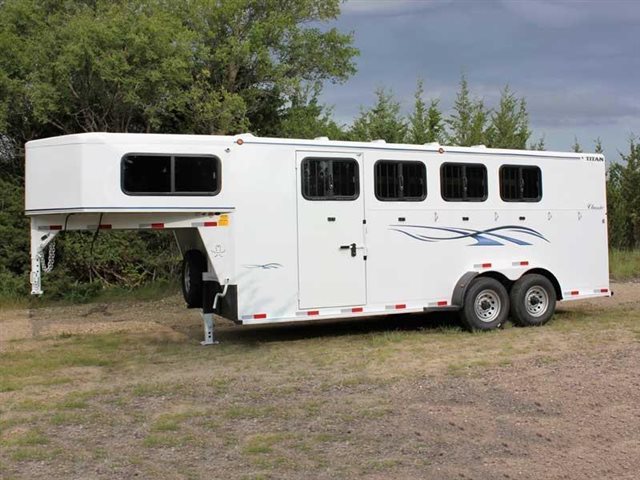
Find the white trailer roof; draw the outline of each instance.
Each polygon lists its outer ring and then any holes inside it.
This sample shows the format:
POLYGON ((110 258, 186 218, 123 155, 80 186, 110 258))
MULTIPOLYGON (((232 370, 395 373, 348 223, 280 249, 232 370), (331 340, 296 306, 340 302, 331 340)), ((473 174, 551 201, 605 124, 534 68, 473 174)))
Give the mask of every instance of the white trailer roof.
POLYGON ((285 145, 316 148, 321 147, 384 150, 415 151, 470 154, 486 156, 523 156, 540 158, 551 157, 555 159, 561 158, 570 159, 580 159, 588 156, 600 159, 604 158, 602 154, 549 151, 502 149, 489 148, 482 146, 463 147, 442 145, 435 143, 431 143, 423 145, 396 143, 387 143, 382 140, 376 140, 369 142, 358 142, 326 139, 326 137, 320 137, 316 139, 297 139, 262 137, 257 137, 250 133, 244 133, 233 136, 127 133, 90 132, 35 140, 28 142, 29 148, 36 148, 78 144, 138 144, 143 143, 147 145, 171 143, 175 145, 184 144, 196 145, 216 143, 220 144, 235 143, 239 140, 246 144, 285 145))

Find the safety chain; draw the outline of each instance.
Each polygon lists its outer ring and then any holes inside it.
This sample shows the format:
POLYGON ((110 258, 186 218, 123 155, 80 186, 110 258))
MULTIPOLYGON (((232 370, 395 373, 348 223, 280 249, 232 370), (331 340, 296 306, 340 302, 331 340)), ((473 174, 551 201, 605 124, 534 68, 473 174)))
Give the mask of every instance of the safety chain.
POLYGON ((55 251, 55 240, 52 240, 48 246, 48 255, 45 261, 45 255, 43 250, 42 254, 43 266, 43 270, 46 274, 52 271, 54 267, 56 249, 55 251))

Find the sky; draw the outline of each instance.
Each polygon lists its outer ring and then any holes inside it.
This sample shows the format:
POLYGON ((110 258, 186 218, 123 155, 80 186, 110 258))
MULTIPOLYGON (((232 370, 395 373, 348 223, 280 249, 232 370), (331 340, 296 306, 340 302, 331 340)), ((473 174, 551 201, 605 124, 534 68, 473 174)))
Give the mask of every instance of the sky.
POLYGON ((584 151, 593 151, 594 140, 600 136, 609 161, 619 159, 619 151, 628 152, 628 139, 632 133, 640 137, 640 0, 563 1, 531 0, 347 0, 338 19, 332 24, 344 32, 353 32, 355 45, 361 51, 356 60, 358 72, 343 84, 326 84, 321 100, 334 108, 334 117, 341 123, 350 124, 362 107, 371 106, 375 100, 375 88, 390 88, 406 113, 411 110, 417 79, 424 79, 426 99, 438 98, 444 111, 449 113, 459 86, 460 76, 464 71, 474 97, 483 99, 489 107, 497 105, 501 90, 506 84, 518 95, 526 98, 532 131, 531 144, 544 135, 547 150, 570 150, 576 136, 584 151))

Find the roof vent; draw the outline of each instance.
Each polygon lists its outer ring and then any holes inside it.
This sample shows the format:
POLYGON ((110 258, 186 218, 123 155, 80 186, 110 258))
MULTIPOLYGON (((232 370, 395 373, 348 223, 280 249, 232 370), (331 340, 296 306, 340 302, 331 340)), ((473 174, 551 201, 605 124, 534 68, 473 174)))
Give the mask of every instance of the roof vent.
POLYGON ((440 146, 441 145, 437 142, 428 142, 430 143, 425 143, 424 146, 436 148, 440 146))
POLYGON ((329 141, 329 137, 325 136, 320 136, 313 139, 316 141, 329 141))
POLYGON ((486 145, 482 144, 477 144, 479 145, 472 145, 471 148, 478 148, 485 149, 487 148, 486 145))
POLYGON ((386 140, 382 139, 376 139, 374 140, 373 140, 369 143, 377 143, 386 144, 386 140))

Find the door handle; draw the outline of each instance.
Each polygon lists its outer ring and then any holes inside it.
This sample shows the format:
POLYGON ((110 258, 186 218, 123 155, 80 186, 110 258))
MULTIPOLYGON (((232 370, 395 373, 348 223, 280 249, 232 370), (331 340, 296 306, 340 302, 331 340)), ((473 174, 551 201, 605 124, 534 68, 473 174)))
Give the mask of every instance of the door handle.
POLYGON ((355 243, 353 243, 349 245, 342 245, 339 247, 341 251, 342 250, 350 250, 351 256, 354 257, 356 256, 356 252, 357 248, 355 243))

